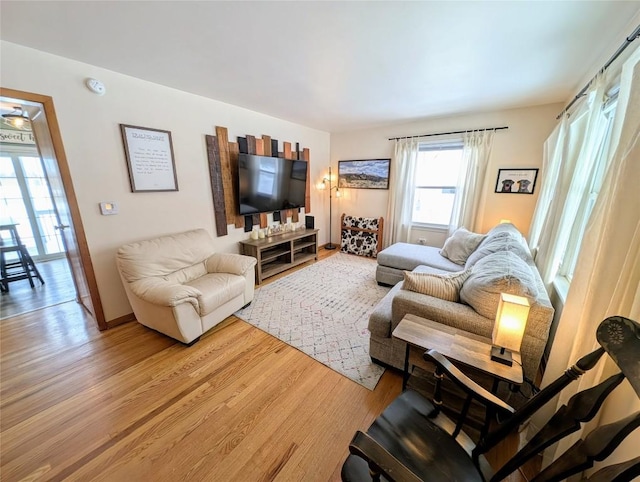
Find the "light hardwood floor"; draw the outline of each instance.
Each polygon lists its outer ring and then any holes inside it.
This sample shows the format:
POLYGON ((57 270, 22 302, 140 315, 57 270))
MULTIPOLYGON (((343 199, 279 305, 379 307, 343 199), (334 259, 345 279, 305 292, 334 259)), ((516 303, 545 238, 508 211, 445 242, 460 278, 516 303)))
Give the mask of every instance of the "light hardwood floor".
POLYGON ((27 280, 20 280, 9 283, 9 292, 0 294, 0 320, 48 306, 76 299, 76 292, 73 284, 67 258, 60 258, 53 260, 35 263, 46 284, 41 284, 39 280, 35 279, 33 289, 27 280))
MULTIPOLYGON (((190 348, 133 322, 100 332, 74 301, 3 320, 0 326, 0 474, 3 481, 32 480, 91 480, 124 481, 150 480, 265 481, 316 481, 339 480, 340 467, 347 454, 348 443, 357 429, 364 429, 401 390, 401 375, 388 369, 373 392, 367 390, 293 348, 232 316, 221 328, 211 331, 190 348)), ((499 458, 511 450, 506 446, 494 451, 499 458)))

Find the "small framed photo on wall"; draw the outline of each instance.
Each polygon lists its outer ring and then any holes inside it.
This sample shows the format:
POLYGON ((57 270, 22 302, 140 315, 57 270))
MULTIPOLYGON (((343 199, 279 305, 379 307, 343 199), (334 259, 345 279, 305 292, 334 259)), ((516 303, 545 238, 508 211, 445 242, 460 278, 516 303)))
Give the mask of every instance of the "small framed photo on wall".
POLYGON ((535 168, 530 169, 499 169, 497 179, 495 190, 496 193, 531 194, 533 194, 539 169, 535 168))

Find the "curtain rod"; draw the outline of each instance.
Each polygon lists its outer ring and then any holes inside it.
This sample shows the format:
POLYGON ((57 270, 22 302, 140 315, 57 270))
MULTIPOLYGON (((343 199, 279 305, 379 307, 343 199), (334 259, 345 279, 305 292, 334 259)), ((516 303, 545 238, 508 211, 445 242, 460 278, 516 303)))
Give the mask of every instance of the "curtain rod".
POLYGON ((463 134, 468 132, 483 131, 487 131, 491 130, 495 131, 500 130, 505 130, 509 128, 507 126, 487 128, 475 129, 471 129, 459 131, 455 131, 438 133, 418 135, 397 137, 392 137, 387 140, 396 140, 412 138, 438 136, 456 134, 463 134))
MULTIPOLYGON (((625 40, 612 56, 598 72, 599 75, 604 72, 634 40, 640 37, 640 24, 625 40)), ((585 85, 568 105, 560 112, 556 118, 558 120, 573 106, 575 102, 585 95, 588 88, 590 87, 597 75, 596 75, 585 85)))

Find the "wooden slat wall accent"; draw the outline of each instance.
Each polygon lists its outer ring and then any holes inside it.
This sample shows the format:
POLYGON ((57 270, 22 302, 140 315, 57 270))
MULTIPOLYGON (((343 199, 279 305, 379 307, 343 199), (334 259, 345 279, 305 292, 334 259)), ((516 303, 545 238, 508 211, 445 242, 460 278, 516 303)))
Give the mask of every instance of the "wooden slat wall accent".
POLYGON ((217 138, 215 136, 205 135, 209 165, 209 169, 213 198, 214 212, 217 236, 223 236, 228 234, 227 229, 225 207, 225 200, 223 186, 223 179, 217 138))
POLYGON ((270 157, 272 156, 272 140, 270 136, 264 135, 262 137, 264 151, 264 155, 270 157))
POLYGON ((248 147, 247 138, 245 137, 237 137, 237 140, 240 154, 241 153, 249 153, 248 151, 248 147))
POLYGON ((235 224, 235 218, 236 214, 235 209, 233 173, 231 169, 229 154, 228 137, 228 130, 224 127, 216 126, 216 133, 219 155, 222 177, 224 198, 225 224, 235 224))
POLYGON ((243 228, 245 224, 245 216, 238 214, 237 206, 235 202, 237 195, 238 186, 237 184, 238 162, 239 148, 238 144, 233 142, 228 142, 229 150, 230 165, 233 173, 234 187, 233 195, 234 199, 234 211, 236 211, 235 220, 235 228, 243 228))
MULTIPOLYGON (((236 200, 238 187, 237 183, 238 169, 238 154, 242 153, 303 160, 307 161, 307 179, 305 197, 306 213, 310 212, 310 183, 309 148, 300 149, 300 145, 296 142, 296 150, 292 151, 291 142, 283 142, 283 151, 278 153, 278 141, 264 134, 260 139, 250 135, 237 138, 237 143, 229 142, 227 128, 216 126, 216 136, 206 136, 207 148, 214 203, 214 210, 217 234, 220 236, 228 234, 227 225, 232 223, 237 228, 243 228, 245 224, 245 216, 239 215, 236 200)), ((280 214, 283 223, 291 218, 293 222, 299 222, 299 210, 283 210, 280 214)), ((267 228, 267 213, 253 215, 253 224, 263 228, 267 228)))
POLYGON ((256 140, 255 136, 249 135, 246 136, 247 142, 247 153, 252 155, 256 155, 257 154, 256 149, 256 140))
POLYGON ((253 222, 253 220, 252 215, 243 215, 244 220, 244 224, 243 229, 244 227, 244 232, 248 232, 252 230, 253 222))
POLYGON ((306 181, 305 204, 305 213, 308 214, 311 212, 310 191, 311 178, 310 159, 310 151, 307 147, 302 150, 302 159, 307 162, 307 176, 306 181))

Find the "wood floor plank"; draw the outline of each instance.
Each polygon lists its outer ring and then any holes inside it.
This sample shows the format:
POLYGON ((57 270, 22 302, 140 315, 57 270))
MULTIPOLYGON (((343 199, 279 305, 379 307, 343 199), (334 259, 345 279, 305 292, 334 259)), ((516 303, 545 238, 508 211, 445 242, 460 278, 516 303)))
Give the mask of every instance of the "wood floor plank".
MULTIPOLYGON (((195 454, 193 447, 214 447, 209 439, 214 438, 220 451, 224 452, 229 441, 229 436, 239 432, 228 425, 234 420, 233 411, 229 406, 229 401, 238 395, 238 383, 246 390, 253 390, 251 382, 259 376, 260 366, 257 364, 238 376, 237 382, 221 387, 216 386, 208 381, 174 399, 163 411, 143 424, 95 457, 73 475, 82 479, 92 479, 107 470, 114 478, 139 477, 148 477, 157 478, 153 471, 156 461, 162 461, 163 468, 175 462, 172 476, 179 476, 181 469, 190 467, 189 459, 195 454), (147 461, 152 463, 149 467, 145 466, 147 461)), ((283 369, 290 360, 281 356, 274 349, 269 356, 269 363, 276 370, 286 373, 283 369)), ((268 392, 264 390, 254 396, 269 396, 268 392)), ((251 405, 259 406, 258 402, 251 405)))
MULTIPOLYGON (((33 448, 40 453, 46 453, 47 457, 54 469, 68 470, 70 460, 82 460, 89 455, 95 455, 105 448, 105 444, 112 444, 147 421, 161 413, 170 405, 190 391, 196 388, 205 381, 216 378, 214 385, 231 379, 230 373, 242 366, 246 360, 260 360, 263 355, 272 351, 277 344, 268 340, 250 346, 239 344, 238 353, 231 349, 220 355, 216 349, 207 349, 209 345, 202 345, 195 353, 184 350, 190 354, 183 357, 181 363, 167 369, 161 374, 119 398, 94 407, 49 439, 45 440, 33 448), (207 363, 210 356, 219 358, 223 357, 216 370, 210 371, 195 379, 191 375, 198 367, 198 363, 207 363), (103 426, 105 419, 109 421, 108 427, 103 426)), ((13 473, 23 468, 29 452, 23 453, 4 466, 3 472, 13 473)), ((8 458, 11 458, 12 452, 9 447, 8 458)))
MULTIPOLYGON (((9 456, 14 445, 18 453, 25 448, 19 445, 39 437, 48 438, 55 435, 59 430, 59 426, 67 427, 72 425, 79 414, 87 413, 97 421, 105 414, 101 412, 111 410, 110 404, 126 403, 134 394, 136 390, 147 390, 149 383, 159 384, 166 380, 172 384, 174 379, 170 377, 181 364, 193 365, 193 358, 201 356, 200 351, 188 352, 191 348, 176 343, 170 347, 116 375, 96 384, 92 389, 70 397, 64 402, 43 410, 16 426, 3 431, 10 443, 3 444, 5 458, 9 456)), ((240 347, 237 342, 241 340, 247 343, 254 338, 256 344, 262 340, 260 331, 253 330, 248 325, 238 324, 228 328, 227 337, 215 340, 209 345, 212 351, 216 350, 226 356, 232 356, 240 347), (237 345, 235 350, 228 345, 237 345)), ((219 381, 225 380, 221 375, 219 381)), ((213 360, 219 360, 214 355, 213 360)))

